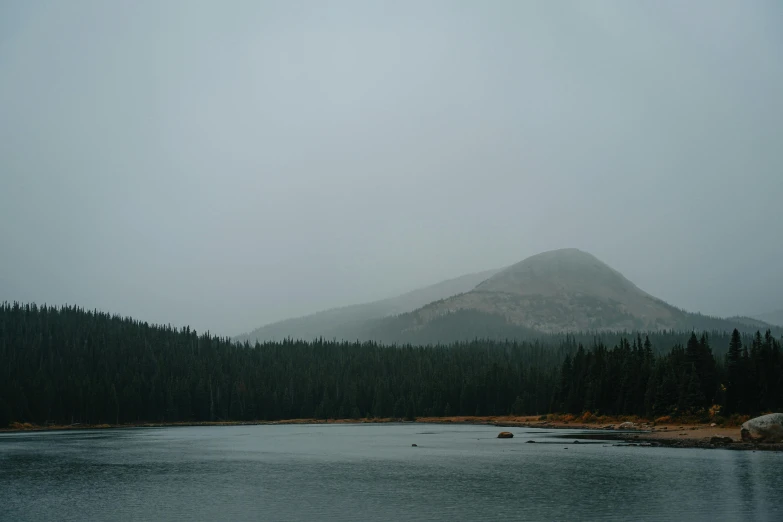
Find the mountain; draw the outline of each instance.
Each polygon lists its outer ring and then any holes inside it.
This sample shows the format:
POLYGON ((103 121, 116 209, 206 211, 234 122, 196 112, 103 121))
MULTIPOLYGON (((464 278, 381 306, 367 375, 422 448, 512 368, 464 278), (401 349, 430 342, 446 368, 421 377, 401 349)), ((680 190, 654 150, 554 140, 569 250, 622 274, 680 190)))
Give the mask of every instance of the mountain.
POLYGON ((768 324, 748 318, 723 319, 685 312, 643 291, 622 275, 592 255, 577 249, 562 249, 535 255, 501 271, 479 284, 471 291, 435 302, 409 313, 377 323, 369 328, 369 338, 391 342, 448 342, 478 337, 495 338, 527 338, 542 334, 561 334, 575 332, 604 332, 628 330, 730 331, 735 328, 746 332, 770 328, 768 324))
POLYGON ((433 344, 475 339, 527 339, 539 337, 543 334, 598 333, 625 331, 731 331, 735 328, 748 333, 771 328, 778 336, 782 331, 760 320, 747 317, 719 318, 686 312, 643 291, 620 273, 587 252, 572 248, 550 251, 535 255, 504 269, 473 274, 447 281, 391 299, 330 310, 304 317, 273 323, 236 339, 241 340, 279 340, 290 337, 308 340, 318 337, 354 340, 374 340, 389 343, 433 344))
POLYGON ((327 339, 356 339, 366 337, 378 320, 413 311, 429 303, 469 291, 478 284, 498 273, 499 269, 464 275, 394 297, 373 302, 331 309, 313 314, 272 323, 236 337, 237 341, 259 342, 281 340, 289 337, 307 340, 323 337, 327 339))
POLYGON ((754 319, 778 326, 783 327, 783 309, 772 312, 770 312, 763 314, 753 316, 753 320, 754 319))

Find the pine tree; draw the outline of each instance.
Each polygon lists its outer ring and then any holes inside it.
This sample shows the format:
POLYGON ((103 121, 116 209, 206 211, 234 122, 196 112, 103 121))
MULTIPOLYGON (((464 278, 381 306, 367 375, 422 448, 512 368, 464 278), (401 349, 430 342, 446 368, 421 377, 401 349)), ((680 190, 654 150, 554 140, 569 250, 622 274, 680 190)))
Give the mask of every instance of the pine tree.
POLYGON ((727 413, 732 413, 741 411, 742 407, 742 396, 744 383, 742 378, 743 364, 743 347, 741 337, 738 330, 734 329, 732 333, 728 352, 726 358, 727 379, 726 386, 726 403, 725 408, 727 413))

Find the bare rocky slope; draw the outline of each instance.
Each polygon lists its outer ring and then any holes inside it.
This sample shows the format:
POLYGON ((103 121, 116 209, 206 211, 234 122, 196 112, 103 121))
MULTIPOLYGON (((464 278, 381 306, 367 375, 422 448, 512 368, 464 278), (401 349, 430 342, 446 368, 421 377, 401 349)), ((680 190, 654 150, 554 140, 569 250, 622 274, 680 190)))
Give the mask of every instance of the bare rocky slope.
POLYGON ((575 249, 562 249, 536 255, 505 269, 478 285, 472 291, 430 304, 415 312, 420 323, 424 324, 437 317, 461 310, 475 310, 488 314, 501 316, 511 323, 546 333, 556 333, 569 331, 641 329, 648 330, 671 329, 683 326, 688 314, 644 292, 618 272, 588 253, 575 249))

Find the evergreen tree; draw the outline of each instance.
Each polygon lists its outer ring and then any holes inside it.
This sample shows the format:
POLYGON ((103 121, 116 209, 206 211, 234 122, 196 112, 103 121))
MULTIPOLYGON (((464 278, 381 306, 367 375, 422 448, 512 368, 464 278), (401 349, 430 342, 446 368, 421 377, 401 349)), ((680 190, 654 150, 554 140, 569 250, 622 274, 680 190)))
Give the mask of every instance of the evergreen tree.
POLYGON ((726 358, 727 379, 726 386, 726 403, 725 408, 728 413, 740 412, 743 408, 742 400, 743 378, 743 347, 741 337, 738 330, 734 329, 732 334, 728 352, 726 358))

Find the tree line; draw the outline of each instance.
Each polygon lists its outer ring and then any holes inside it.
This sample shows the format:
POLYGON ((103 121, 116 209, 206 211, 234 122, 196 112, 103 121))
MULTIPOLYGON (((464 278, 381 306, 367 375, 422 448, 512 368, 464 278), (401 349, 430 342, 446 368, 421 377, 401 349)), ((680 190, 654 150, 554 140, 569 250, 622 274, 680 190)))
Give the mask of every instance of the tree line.
POLYGON ((742 336, 736 328, 730 335, 725 357, 715 357, 708 334, 691 333, 685 345, 676 343, 668 352, 656 355, 648 337, 637 336, 631 344, 626 338, 609 350, 601 342, 587 351, 580 345, 575 354, 565 356, 553 410, 577 414, 588 411, 612 415, 631 414, 650 417, 668 415, 697 415, 711 410, 725 414, 750 414, 783 409, 783 359, 780 340, 773 337, 769 330, 765 335, 742 336))
POLYGON ((251 345, 185 328, 157 325, 72 306, 57 307, 3 303, 0 307, 0 427, 13 421, 43 424, 173 422, 278 420, 296 418, 412 418, 426 416, 537 414, 556 412, 607 414, 668 415, 700 414, 717 405, 728 413, 755 413, 783 408, 783 359, 780 340, 770 334, 674 333, 542 336, 539 340, 478 340, 441 345, 418 346, 322 340, 277 342, 251 345))

